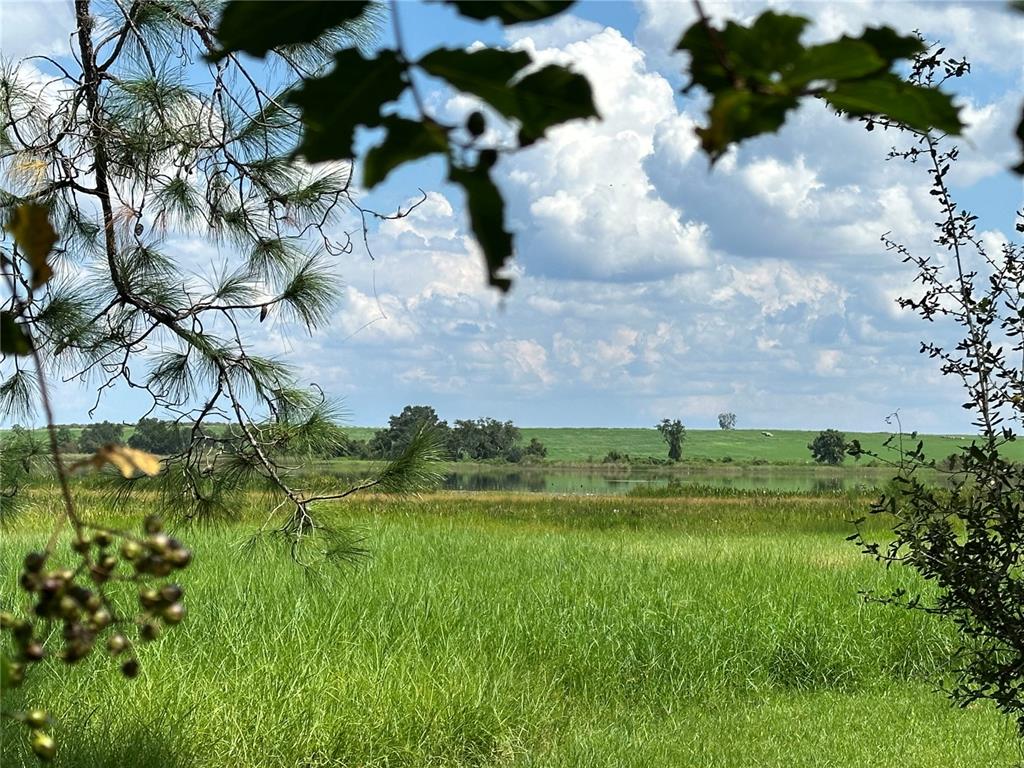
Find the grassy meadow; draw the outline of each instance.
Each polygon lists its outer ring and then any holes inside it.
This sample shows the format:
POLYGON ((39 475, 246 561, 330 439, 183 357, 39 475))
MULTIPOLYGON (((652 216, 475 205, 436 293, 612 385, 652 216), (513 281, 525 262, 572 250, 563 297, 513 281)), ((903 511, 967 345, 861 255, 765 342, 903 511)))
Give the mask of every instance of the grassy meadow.
MULTIPOLYGON (((807 447, 819 431, 793 430, 767 430, 772 436, 767 438, 760 429, 721 430, 717 429, 689 429, 683 447, 683 463, 711 463, 734 462, 742 464, 793 465, 815 465, 807 447)), ((611 450, 637 458, 650 457, 665 459, 668 450, 660 434, 654 428, 613 428, 591 427, 551 428, 524 427, 520 429, 524 445, 535 437, 548 448, 547 463, 576 464, 600 463, 611 450)), ((964 435, 921 435, 926 454, 937 459, 943 458, 963 447, 972 437, 964 435)), ((890 433, 844 432, 848 440, 858 439, 865 449, 889 458, 895 458, 895 453, 883 445, 890 433)), ((347 426, 344 432, 353 439, 369 440, 378 427, 347 426)), ((1011 443, 1003 449, 1010 459, 1024 462, 1024 443, 1011 443)), ((847 458, 846 465, 852 467, 869 463, 870 459, 866 457, 859 462, 847 458)), ((126 441, 134 431, 133 425, 126 425, 123 435, 126 441)), ((70 433, 76 438, 81 432, 81 427, 70 427, 70 433)))
MULTIPOLYGON (((121 680, 107 658, 95 657, 70 671, 45 667, 22 689, 27 703, 44 702, 53 710, 61 751, 56 764, 75 768, 410 766, 936 766, 1007 766, 1020 757, 1012 725, 984 704, 956 710, 934 689, 955 642, 952 629, 926 616, 863 602, 859 590, 917 585, 908 573, 882 569, 842 540, 868 500, 846 497, 576 498, 505 494, 434 494, 401 502, 371 497, 330 509, 332 521, 358 530, 372 554, 354 565, 332 566, 312 578, 272 544, 240 550, 258 518, 176 532, 195 549, 195 564, 182 576, 190 617, 140 654, 144 670, 136 681, 121 680)), ((21 552, 42 545, 49 504, 41 503, 5 525, 0 575, 0 597, 6 609, 16 602, 15 574, 21 552)), ((3 768, 35 765, 18 726, 3 724, 3 768)), ((86 515, 111 518, 98 494, 81 491, 86 515)))
MULTIPOLYGON (((760 429, 688 429, 683 447, 683 462, 707 462, 720 463, 725 460, 741 463, 762 463, 776 465, 814 465, 807 446, 817 435, 819 431, 793 430, 767 430, 773 437, 765 437, 760 429)), ((665 458, 667 454, 666 443, 654 428, 580 428, 522 427, 521 432, 524 444, 535 438, 548 448, 547 461, 557 463, 581 463, 600 462, 611 450, 637 457, 665 458)), ((936 458, 943 458, 955 452, 972 438, 962 435, 922 435, 926 454, 936 458)), ((895 455, 883 446, 890 433, 844 432, 848 440, 858 439, 864 448, 886 457, 895 455)), ((348 427, 345 432, 355 439, 368 440, 377 429, 368 427, 348 427)), ((1024 462, 1024 444, 1013 443, 1006 447, 1006 454, 1013 459, 1024 462)), ((851 458, 845 463, 850 466, 858 465, 851 458)))

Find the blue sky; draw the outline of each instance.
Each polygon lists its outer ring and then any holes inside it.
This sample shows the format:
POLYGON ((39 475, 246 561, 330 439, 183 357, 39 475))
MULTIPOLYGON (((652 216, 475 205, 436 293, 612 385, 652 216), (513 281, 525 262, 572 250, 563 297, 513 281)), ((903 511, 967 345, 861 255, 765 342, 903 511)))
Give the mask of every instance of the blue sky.
MULTIPOLYGON (((518 246, 514 290, 503 300, 485 286, 481 258, 469 237, 459 192, 444 184, 440 164, 427 161, 396 173, 365 201, 385 211, 428 191, 429 200, 408 218, 376 227, 371 237, 374 259, 358 251, 336 266, 345 284, 332 324, 311 337, 279 325, 257 339, 260 350, 285 356, 309 379, 344 401, 355 424, 380 424, 407 403, 432 403, 446 419, 494 416, 526 425, 641 426, 672 416, 695 428, 715 426, 718 411, 735 411, 740 427, 886 429, 884 416, 899 408, 905 427, 944 433, 969 429, 960 394, 917 351, 920 338, 940 331, 898 311, 893 300, 911 289, 909 271, 881 248, 879 236, 889 230, 919 253, 932 249, 930 224, 935 214, 923 171, 884 161, 892 138, 837 119, 818 104, 809 104, 776 136, 759 138, 730 153, 712 172, 698 151, 692 130, 704 104, 701 96, 680 96, 685 61, 671 50, 694 14, 689 2, 584 2, 554 22, 504 32, 498 25, 464 22, 439 4, 400 4, 406 40, 417 53, 435 45, 505 44, 529 50, 539 60, 566 63, 591 77, 603 120, 565 126, 531 149, 497 166, 518 246)), ((808 38, 826 38, 881 22, 941 39, 950 53, 970 57, 975 71, 955 86, 970 126, 953 182, 960 201, 974 209, 991 244, 1011 233, 1013 211, 1024 203, 1020 181, 1004 170, 1014 159, 1013 127, 1024 90, 1024 23, 997 3, 772 3, 814 19, 808 38)), ((66 3, 0 2, 4 53, 11 57, 44 50, 59 51, 69 32, 66 3)), ((145 407, 135 396, 116 393, 102 403, 95 417, 133 421, 145 407)), ((84 422, 92 394, 65 384, 59 398, 59 419, 84 422)), ((431 87, 428 107, 448 119, 477 107, 470 100, 431 87)), ((710 3, 714 16, 748 19, 767 7, 761 2, 710 3)), ((208 242, 181 237, 174 244, 198 264, 222 259, 208 242)))

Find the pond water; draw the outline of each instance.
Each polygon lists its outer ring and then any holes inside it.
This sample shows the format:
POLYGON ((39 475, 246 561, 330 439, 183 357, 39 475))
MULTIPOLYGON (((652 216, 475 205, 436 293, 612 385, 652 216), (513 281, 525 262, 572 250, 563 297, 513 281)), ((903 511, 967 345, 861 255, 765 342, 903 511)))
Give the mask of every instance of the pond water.
MULTIPOLYGON (((532 467, 507 468, 474 466, 463 469, 456 467, 446 473, 442 489, 454 491, 487 491, 577 494, 625 494, 639 486, 667 486, 670 482, 744 490, 762 490, 821 493, 866 490, 881 487, 892 475, 892 470, 861 468, 856 469, 753 467, 720 468, 716 467, 674 468, 621 468, 595 469, 532 467)), ((335 465, 325 471, 343 484, 356 482, 367 475, 349 472, 335 465)))

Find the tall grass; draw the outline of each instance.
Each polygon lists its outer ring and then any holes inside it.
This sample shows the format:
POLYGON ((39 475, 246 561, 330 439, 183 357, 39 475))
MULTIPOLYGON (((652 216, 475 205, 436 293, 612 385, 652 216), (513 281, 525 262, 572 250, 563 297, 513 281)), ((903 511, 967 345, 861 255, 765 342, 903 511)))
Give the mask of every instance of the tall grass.
MULTIPOLYGON (((842 541, 847 519, 860 502, 850 499, 528 499, 494 494, 487 497, 431 496, 399 503, 376 498, 334 509, 335 520, 362 530, 374 554, 357 565, 325 570, 313 580, 272 545, 240 550, 252 524, 179 531, 196 547, 195 565, 184 575, 190 619, 142 653, 143 673, 135 682, 122 681, 101 657, 73 670, 45 669, 23 689, 29 700, 52 706, 65 766, 692 766, 986 766, 1009 763, 1016 753, 1011 729, 988 707, 953 710, 932 688, 954 646, 954 633, 926 616, 863 603, 859 590, 915 584, 909 574, 879 569, 842 541)), ((15 555, 42 541, 42 508, 6 526, 0 574, 4 606, 15 602, 15 555)), ((3 731, 3 766, 33 765, 18 729, 7 723, 3 731)), ((100 502, 86 502, 86 514, 110 516, 100 502)))

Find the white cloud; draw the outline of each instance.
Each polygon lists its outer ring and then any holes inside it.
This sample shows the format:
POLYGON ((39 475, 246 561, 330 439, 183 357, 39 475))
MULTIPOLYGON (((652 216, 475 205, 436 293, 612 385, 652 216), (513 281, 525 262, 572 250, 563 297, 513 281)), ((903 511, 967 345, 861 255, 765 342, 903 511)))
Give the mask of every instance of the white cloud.
MULTIPOLYGON (((345 394, 357 423, 380 423, 407 403, 430 402, 446 419, 490 416, 537 424, 650 424, 669 413, 694 426, 714 426, 718 411, 735 410, 744 426, 882 428, 884 416, 901 406, 909 427, 950 431, 960 427, 956 393, 917 352, 917 338, 934 332, 894 305, 894 297, 915 292, 910 271, 882 248, 878 237, 888 229, 918 252, 931 252, 935 209, 923 170, 883 160, 895 137, 838 120, 819 103, 803 106, 779 133, 734 148, 710 171, 692 130, 701 120, 701 99, 679 97, 681 57, 670 52, 693 12, 689 3, 642 3, 635 44, 617 30, 572 16, 518 30, 511 44, 531 51, 541 62, 564 62, 590 77, 603 120, 574 123, 552 130, 549 138, 498 167, 519 249, 513 293, 504 300, 486 286, 480 249, 468 234, 461 193, 425 180, 428 199, 408 218, 377 223, 370 239, 375 259, 355 253, 337 267, 346 284, 328 331, 296 339, 268 321, 261 348, 285 356, 330 393, 345 394)), ((1019 103, 1019 56, 1014 29, 992 29, 980 19, 1008 19, 987 9, 965 22, 963 10, 943 5, 857 3, 801 5, 818 19, 813 34, 820 38, 890 19, 901 29, 947 30, 951 54, 961 39, 980 55, 977 92, 964 80, 965 117, 972 125, 953 182, 987 205, 987 183, 1005 184, 1002 169, 1017 146, 1009 135, 1019 103)), ((219 258, 217 250, 199 239, 175 239, 176 253, 198 266, 219 258)), ((479 107, 478 101, 434 93, 427 100, 452 116, 479 107)), ((737 2, 709 4, 712 14, 750 17, 764 6, 737 2)), ((984 243, 997 251, 1003 219, 982 223, 984 243)))
MULTIPOLYGON (((657 130, 678 141, 681 127, 671 85, 660 76, 646 71, 643 54, 616 30, 607 27, 588 38, 577 39, 560 48, 542 47, 528 31, 514 38, 513 45, 530 51, 539 62, 561 61, 584 73, 594 86, 595 103, 603 120, 569 124, 551 131, 550 138, 514 159, 509 172, 514 220, 522 233, 520 249, 524 266, 533 273, 555 276, 582 276, 596 279, 643 280, 700 267, 712 261, 703 225, 687 219, 657 196, 641 164, 653 152, 653 138, 657 130)), ((551 42, 550 33, 541 40, 551 42)))
POLYGON ((57 0, 1 0, 0 5, 0 46, 6 59, 16 60, 33 55, 61 56, 70 53, 70 41, 75 29, 70 3, 57 0))
POLYGON ((824 184, 819 181, 815 172, 807 167, 804 156, 800 154, 794 163, 786 164, 772 157, 767 157, 749 164, 742 171, 743 178, 749 188, 760 198, 790 218, 800 218, 814 213, 813 206, 809 204, 809 198, 814 191, 824 188, 824 184))

